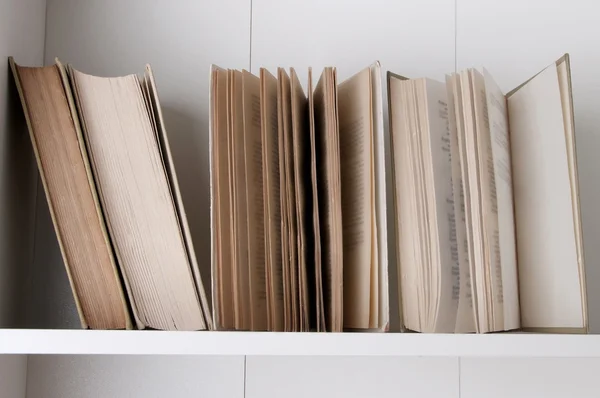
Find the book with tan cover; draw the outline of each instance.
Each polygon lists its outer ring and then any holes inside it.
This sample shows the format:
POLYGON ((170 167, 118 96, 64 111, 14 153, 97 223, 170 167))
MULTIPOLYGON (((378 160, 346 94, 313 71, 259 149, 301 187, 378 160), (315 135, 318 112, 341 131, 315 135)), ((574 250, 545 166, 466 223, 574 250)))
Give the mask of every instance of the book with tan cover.
POLYGON ((69 85, 61 71, 61 63, 45 67, 24 67, 17 65, 11 57, 10 64, 22 104, 39 170, 61 252, 83 328, 98 329, 128 329, 132 327, 124 294, 99 203, 76 113, 70 102, 71 94, 69 85))

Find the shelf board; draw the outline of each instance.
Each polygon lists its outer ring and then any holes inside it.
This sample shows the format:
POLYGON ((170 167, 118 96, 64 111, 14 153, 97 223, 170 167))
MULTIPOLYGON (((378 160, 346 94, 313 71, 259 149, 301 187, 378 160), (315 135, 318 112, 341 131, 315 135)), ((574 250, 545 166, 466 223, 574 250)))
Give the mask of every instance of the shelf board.
POLYGON ((443 335, 403 333, 345 333, 341 334, 319 333, 216 332, 111 331, 16 329, 0 329, 0 354, 103 354, 126 355, 267 355, 354 356, 496 357, 600 357, 600 335, 551 335, 529 334, 443 335))

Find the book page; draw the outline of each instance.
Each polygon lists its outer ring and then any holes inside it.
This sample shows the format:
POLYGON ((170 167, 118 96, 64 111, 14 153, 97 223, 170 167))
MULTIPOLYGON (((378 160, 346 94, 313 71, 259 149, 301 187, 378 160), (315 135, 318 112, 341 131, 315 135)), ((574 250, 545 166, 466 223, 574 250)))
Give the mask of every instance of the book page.
POLYGON ((377 296, 378 304, 378 320, 377 327, 384 330, 388 330, 390 316, 389 293, 388 254, 387 213, 386 164, 385 157, 386 147, 385 140, 384 123, 382 74, 380 62, 376 62, 370 66, 372 90, 372 109, 373 121, 374 169, 375 210, 376 224, 375 229, 378 264, 378 292, 377 296))
MULTIPOLYGON (((472 70, 473 98, 478 150, 478 159, 480 174, 479 178, 481 199, 483 251, 486 270, 486 289, 491 293, 488 297, 491 311, 490 327, 492 331, 504 330, 504 299, 500 234, 498 222, 500 214, 497 193, 497 184, 505 181, 496 182, 494 153, 493 148, 496 143, 491 141, 490 123, 484 77, 477 70, 472 70)), ((503 211, 511 204, 503 203, 503 211)), ((507 159, 503 162, 499 159, 501 164, 508 164, 507 159)), ((502 150, 498 147, 497 154, 501 154, 502 150)), ((505 201, 511 197, 504 197, 505 201)))
POLYGON ((578 259, 577 254, 567 148, 565 142, 565 133, 560 91, 556 66, 552 64, 519 89, 508 98, 509 126, 511 133, 511 152, 513 169, 514 199, 515 209, 521 319, 523 328, 584 327, 578 259))
POLYGON ((340 136, 340 148, 343 227, 344 273, 344 328, 369 328, 371 288, 372 236, 372 213, 374 206, 372 194, 372 169, 373 153, 372 148, 371 95, 370 91, 371 85, 369 69, 366 69, 341 84, 338 89, 340 136))
POLYGON ((505 97, 489 72, 484 69, 484 79, 490 134, 490 140, 495 186, 498 229, 498 239, 494 241, 500 247, 495 249, 499 252, 503 305, 504 324, 503 329, 507 330, 519 328, 520 323, 517 265, 516 258, 516 244, 513 201, 511 160, 510 155, 510 143, 508 131, 508 111, 505 97))
POLYGON ((267 286, 269 330, 278 331, 283 331, 284 323, 284 317, 282 259, 282 246, 280 186, 280 171, 279 164, 280 158, 278 128, 277 90, 277 79, 264 68, 261 71, 261 102, 263 141, 263 178, 265 198, 266 214, 265 218, 267 233, 265 234, 267 238, 267 286))
POLYGON ((248 262, 251 326, 251 330, 267 330, 267 324, 265 249, 263 184, 262 155, 262 142, 260 96, 260 79, 246 71, 242 71, 244 140, 245 166, 247 208, 248 222, 247 226, 248 248, 248 262))
POLYGON ((455 230, 457 245, 456 257, 459 265, 459 300, 456 318, 455 333, 467 333, 475 331, 473 300, 469 262, 465 201, 465 191, 463 185, 459 144, 459 134, 464 134, 460 125, 461 120, 459 106, 456 100, 459 93, 457 91, 456 75, 446 76, 446 82, 448 93, 448 117, 450 133, 450 150, 452 166, 452 187, 455 218, 455 230))
POLYGON ((308 69, 308 96, 310 147, 310 167, 311 181, 312 203, 313 246, 312 247, 314 254, 314 288, 315 308, 314 321, 317 332, 325 331, 325 316, 323 290, 323 273, 321 243, 321 226, 319 212, 319 197, 317 179, 317 165, 320 159, 317 160, 315 128, 315 114, 312 77, 312 68, 308 69))
POLYGON ((335 88, 333 72, 331 68, 325 68, 318 82, 314 93, 315 107, 315 127, 317 159, 321 159, 317 165, 317 180, 319 196, 319 212, 322 223, 322 260, 324 280, 324 294, 326 331, 341 331, 342 327, 340 320, 343 315, 338 313, 341 308, 342 294, 341 286, 343 282, 340 277, 342 274, 341 259, 341 218, 337 206, 341 207, 339 200, 339 160, 337 130, 337 121, 335 88))
POLYGON ((433 182, 435 198, 435 206, 434 210, 437 214, 437 236, 439 247, 438 259, 440 267, 437 271, 439 280, 439 303, 436 316, 435 332, 454 332, 459 302, 460 282, 460 267, 458 255, 458 247, 452 176, 452 164, 451 141, 448 116, 447 90, 443 83, 426 78, 426 89, 427 111, 429 125, 430 147, 433 172, 433 182))
POLYGON ((489 331, 488 317, 491 316, 492 310, 487 296, 488 276, 484 252, 483 233, 483 216, 480 176, 483 170, 480 170, 478 137, 476 128, 475 111, 476 104, 473 92, 472 70, 466 70, 460 72, 460 90, 463 121, 464 143, 459 135, 459 142, 461 153, 461 160, 464 164, 466 175, 463 175, 463 181, 468 189, 465 201, 468 205, 467 226, 470 259, 469 257, 470 272, 472 283, 476 314, 476 322, 477 332, 485 333, 489 331))
POLYGON ((232 166, 233 198, 234 242, 236 243, 235 258, 234 298, 236 314, 236 330, 249 330, 251 326, 249 277, 248 244, 248 223, 246 181, 245 146, 243 107, 242 72, 235 70, 230 70, 229 88, 230 92, 230 122, 232 142, 232 166))
POLYGON ((230 215, 230 165, 228 155, 229 140, 227 128, 227 70, 216 70, 213 72, 215 87, 213 116, 214 120, 213 133, 213 167, 214 171, 215 207, 216 260, 216 265, 213 271, 213 277, 216 281, 213 285, 213 299, 215 306, 217 328, 231 329, 235 327, 234 318, 233 289, 233 271, 232 244, 230 226, 231 222, 230 215))
POLYGON ((588 311, 587 302, 588 300, 585 289, 586 285, 586 277, 584 263, 583 238, 583 233, 581 223, 581 214, 579 200, 579 188, 578 181, 577 160, 575 144, 574 119, 572 99, 569 56, 567 54, 557 62, 557 69, 563 114, 567 152, 567 156, 569 164, 569 172, 571 187, 571 195, 573 207, 574 227, 576 246, 579 268, 581 293, 583 302, 582 309, 582 314, 585 327, 588 328, 588 311))
POLYGON ((291 331, 299 331, 299 308, 298 277, 297 273, 298 265, 298 233, 296 209, 296 199, 294 173, 293 140, 291 105, 291 83, 289 77, 285 71, 281 68, 282 74, 279 79, 282 86, 282 110, 283 132, 284 170, 286 183, 284 193, 286 197, 286 206, 285 210, 287 222, 287 235, 288 255, 289 261, 283 265, 287 266, 284 275, 287 275, 287 282, 288 287, 290 304, 290 325, 291 331))
POLYGON ((294 166, 293 174, 294 174, 296 201, 296 213, 298 229, 298 265, 297 270, 299 305, 299 331, 309 331, 310 327, 309 321, 310 313, 310 307, 308 293, 307 259, 308 255, 308 240, 307 227, 308 203, 310 199, 310 185, 306 184, 306 177, 310 174, 309 149, 309 137, 307 133, 308 101, 295 71, 292 67, 290 71, 291 81, 291 95, 292 131, 294 166))
POLYGON ((413 224, 414 204, 414 184, 409 183, 410 147, 409 143, 407 101, 406 88, 409 81, 402 81, 394 76, 388 75, 389 94, 390 136, 393 172, 394 204, 395 212, 396 244, 398 267, 399 302, 402 313, 401 324, 411 330, 419 330, 418 319, 419 308, 418 291, 419 287, 416 278, 416 266, 415 239, 417 234, 409 230, 413 224))

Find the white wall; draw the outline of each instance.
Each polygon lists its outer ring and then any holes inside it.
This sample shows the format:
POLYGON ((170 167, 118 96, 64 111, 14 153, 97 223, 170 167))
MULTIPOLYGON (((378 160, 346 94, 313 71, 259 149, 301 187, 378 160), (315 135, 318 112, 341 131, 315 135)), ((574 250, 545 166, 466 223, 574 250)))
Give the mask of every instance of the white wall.
POLYGON ((36 170, 28 134, 17 93, 8 66, 7 57, 13 55, 18 62, 29 64, 39 64, 43 61, 46 0, 1 0, 0 5, 0 327, 11 327, 23 325, 25 321, 24 312, 26 296, 24 293, 33 250, 33 223, 36 170))

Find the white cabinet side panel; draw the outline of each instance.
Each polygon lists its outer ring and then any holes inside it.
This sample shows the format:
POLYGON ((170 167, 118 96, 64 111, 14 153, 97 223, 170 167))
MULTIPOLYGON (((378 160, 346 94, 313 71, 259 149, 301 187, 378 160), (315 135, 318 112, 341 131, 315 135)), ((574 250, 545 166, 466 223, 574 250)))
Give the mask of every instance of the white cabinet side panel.
POLYGON ((244 398, 244 358, 240 356, 219 357, 187 356, 65 356, 47 355, 47 356, 29 356, 27 383, 27 398, 87 398, 106 397, 117 398, 134 397, 159 398, 163 397, 182 398, 193 397, 244 398))
POLYGON ((391 397, 458 398, 458 358, 367 357, 258 357, 248 356, 247 361, 246 388, 246 398, 311 397, 315 398, 338 397, 391 397))
POLYGON ((461 391, 461 398, 502 398, 506 397, 517 398, 542 397, 549 398, 559 398, 568 397, 587 398, 598 397, 598 380, 597 371, 600 366, 600 358, 533 358, 511 359, 507 358, 473 359, 462 358, 460 379, 461 391))

